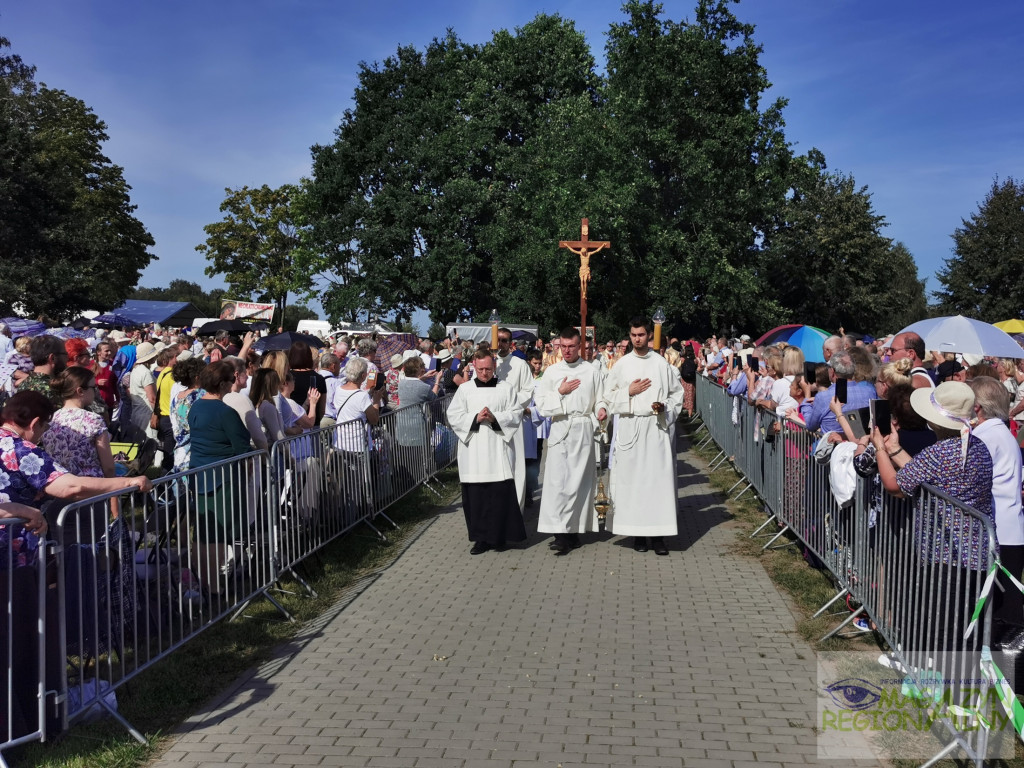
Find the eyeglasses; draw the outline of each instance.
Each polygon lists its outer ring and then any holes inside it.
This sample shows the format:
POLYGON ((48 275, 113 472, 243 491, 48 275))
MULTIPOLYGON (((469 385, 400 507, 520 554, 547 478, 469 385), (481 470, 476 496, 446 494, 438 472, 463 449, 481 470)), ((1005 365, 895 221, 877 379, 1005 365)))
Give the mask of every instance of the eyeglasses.
POLYGON ((511 342, 511 338, 507 338, 499 337, 498 340, 499 343, 509 343, 511 342))

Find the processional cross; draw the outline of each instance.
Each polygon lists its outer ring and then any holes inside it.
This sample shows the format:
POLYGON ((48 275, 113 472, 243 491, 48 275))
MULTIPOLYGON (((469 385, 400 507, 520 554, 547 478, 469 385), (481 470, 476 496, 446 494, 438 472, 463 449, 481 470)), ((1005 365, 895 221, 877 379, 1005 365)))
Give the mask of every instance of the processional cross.
POLYGON ((589 224, 587 218, 582 218, 581 223, 581 239, 576 241, 559 241, 559 248, 565 248, 580 257, 579 281, 580 280, 581 350, 582 357, 587 360, 587 343, 586 330, 587 308, 587 286, 591 278, 590 257, 594 254, 610 246, 610 241, 589 241, 589 224))

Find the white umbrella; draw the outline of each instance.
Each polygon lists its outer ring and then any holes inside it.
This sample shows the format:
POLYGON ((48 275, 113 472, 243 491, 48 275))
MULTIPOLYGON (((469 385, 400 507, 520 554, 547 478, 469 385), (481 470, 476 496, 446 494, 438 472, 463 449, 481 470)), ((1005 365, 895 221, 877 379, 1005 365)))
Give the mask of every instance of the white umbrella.
POLYGON ((911 332, 918 334, 923 340, 927 350, 981 355, 991 357, 1024 358, 1024 351, 1011 336, 993 325, 977 320, 958 315, 953 316, 921 320, 903 329, 899 334, 911 332))

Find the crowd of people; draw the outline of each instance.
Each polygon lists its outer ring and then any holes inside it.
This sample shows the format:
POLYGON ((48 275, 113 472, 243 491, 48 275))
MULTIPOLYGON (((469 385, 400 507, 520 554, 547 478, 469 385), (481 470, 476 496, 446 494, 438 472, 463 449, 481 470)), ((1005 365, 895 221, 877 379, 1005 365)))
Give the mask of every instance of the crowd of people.
MULTIPOLYGON (((295 436, 348 421, 353 428, 337 429, 334 449, 362 454, 373 447, 370 429, 383 413, 405 404, 426 403, 455 385, 451 350, 435 354, 431 345, 399 355, 387 365, 377 359, 375 338, 337 337, 318 348, 298 339, 287 348, 255 352, 256 334, 236 336, 221 331, 210 341, 182 331, 158 328, 85 332, 67 340, 48 334, 17 337, 0 324, 0 452, 0 517, 28 520, 12 547, 22 565, 30 561, 65 503, 115 491, 150 491, 153 477, 200 468, 258 450, 267 450, 289 438, 285 454, 302 484, 305 470, 314 469, 315 444, 295 436)), ((224 487, 213 472, 196 474, 192 490, 198 505, 216 519, 206 536, 225 543, 235 535, 228 510, 239 505, 238 488, 224 487)), ((428 426, 423 418, 401 421, 390 438, 403 445, 429 446, 428 426)), ((301 488, 297 496, 313 508, 318 501, 301 488)))
MULTIPOLYGON (((852 455, 851 470, 875 483, 872 510, 880 509, 882 492, 897 498, 910 498, 926 483, 993 520, 1002 564, 1019 579, 1024 571, 1024 513, 1022 509, 1022 442, 1024 438, 1024 360, 927 351, 920 335, 903 333, 877 341, 837 335, 823 341, 824 364, 807 364, 801 349, 783 344, 754 348, 746 337, 724 341, 712 338, 694 351, 694 371, 715 381, 737 400, 745 399, 761 413, 769 413, 773 432, 788 434, 806 431, 819 441, 815 456, 852 455)), ((952 584, 962 592, 989 569, 979 526, 951 511, 948 523, 935 529, 922 519, 916 521, 917 547, 923 562, 937 563, 944 577, 939 591, 952 584)), ((1024 604, 1018 591, 1000 575, 999 589, 993 590, 997 632, 1017 631, 1024 626, 1024 604)), ((794 508, 801 508, 807 498, 804 486, 807 456, 787 451, 784 494, 794 508)), ((947 628, 943 640, 952 648, 964 627, 947 628)), ((839 465, 833 457, 833 478, 839 465)))

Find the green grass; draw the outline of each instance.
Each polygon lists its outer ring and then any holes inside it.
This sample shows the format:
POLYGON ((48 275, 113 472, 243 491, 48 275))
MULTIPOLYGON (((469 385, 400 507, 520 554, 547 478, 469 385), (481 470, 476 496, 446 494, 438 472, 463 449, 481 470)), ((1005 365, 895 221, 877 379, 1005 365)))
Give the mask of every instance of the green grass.
POLYGON ((142 746, 110 717, 98 723, 78 725, 46 744, 32 744, 3 753, 11 768, 134 768, 142 766, 162 751, 173 729, 251 669, 272 658, 278 646, 296 640, 308 623, 324 614, 355 581, 392 563, 418 531, 457 497, 459 487, 454 467, 440 474, 442 499, 421 488, 386 511, 401 528, 395 531, 383 521, 377 526, 388 536, 384 543, 364 525, 356 528, 326 547, 318 557, 309 559, 303 575, 319 596, 309 598, 297 583, 284 581, 283 586, 294 594, 273 594, 296 617, 296 623, 285 622, 269 602, 261 599, 248 608, 247 616, 233 622, 221 621, 116 691, 119 712, 150 741, 142 746))
MULTIPOLYGON (((761 551, 767 539, 779 530, 774 524, 767 527, 757 539, 750 539, 750 534, 766 520, 763 503, 749 490, 741 499, 728 498, 726 505, 737 525, 737 539, 733 550, 743 555, 758 558, 775 585, 781 589, 794 615, 796 631, 818 651, 852 650, 857 651, 881 650, 885 648, 871 633, 846 639, 832 638, 821 644, 818 640, 845 617, 824 615, 816 620, 812 615, 836 594, 836 590, 827 572, 811 568, 802 556, 802 550, 795 545, 761 551)), ((727 461, 708 476, 711 485, 724 494, 741 477, 727 461)), ((999 760, 986 762, 987 768, 1024 768, 1024 744, 1018 739, 1015 744, 1015 758, 1007 761, 999 760)), ((718 455, 718 447, 713 443, 703 449, 697 449, 696 444, 706 433, 702 432, 689 449, 708 465, 718 455)), ((897 759, 890 764, 895 768, 911 768, 925 762, 897 759)), ((967 761, 943 760, 935 765, 941 768, 966 767, 967 761)), ((891 754, 899 752, 899 742, 880 742, 881 751, 891 754)), ((689 436, 695 432, 699 425, 681 425, 683 434, 689 436)), ((773 546, 795 541, 795 537, 788 534, 780 538, 773 546)), ((829 610, 845 610, 841 600, 829 610)))

